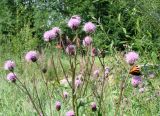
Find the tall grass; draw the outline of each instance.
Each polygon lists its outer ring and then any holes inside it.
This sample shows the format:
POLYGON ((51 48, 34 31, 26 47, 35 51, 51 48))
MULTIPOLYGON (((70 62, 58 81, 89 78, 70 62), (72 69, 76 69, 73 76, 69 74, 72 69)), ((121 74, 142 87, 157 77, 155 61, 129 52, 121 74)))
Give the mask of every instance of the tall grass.
MULTIPOLYGON (((142 66, 142 73, 144 74, 143 81, 145 85, 145 90, 143 94, 139 92, 138 88, 133 88, 130 83, 131 79, 130 76, 128 79, 122 102, 120 108, 121 115, 134 116, 136 115, 141 116, 159 115, 160 111, 159 110, 159 100, 160 100, 158 91, 160 91, 159 86, 160 67, 153 65, 148 66, 142 66), (148 77, 150 72, 152 72, 156 75, 153 79, 148 77)), ((31 104, 29 99, 16 87, 11 83, 6 82, 6 75, 4 71, 1 72, 0 85, 0 115, 14 116, 15 115, 26 115, 24 116, 37 115, 31 104)), ((107 66, 111 67, 111 71, 109 75, 108 81, 106 84, 104 92, 104 102, 102 107, 105 109, 105 115, 113 116, 118 98, 120 90, 119 90, 121 79, 128 75, 129 68, 124 61, 123 56, 118 52, 113 55, 107 55, 105 59, 107 66)), ((44 111, 49 113, 49 104, 46 99, 46 92, 42 82, 38 81, 40 77, 39 70, 37 69, 35 64, 26 64, 23 59, 16 58, 17 67, 17 71, 23 75, 18 75, 20 79, 24 80, 31 94, 34 89, 31 84, 34 78, 36 78, 36 83, 40 98, 44 103, 44 111)), ((55 86, 54 90, 51 93, 54 97, 52 104, 54 108, 54 103, 58 100, 62 101, 61 115, 64 115, 67 110, 71 108, 70 106, 71 102, 69 99, 71 99, 71 94, 69 94, 69 98, 67 101, 63 101, 62 99, 57 93, 65 89, 70 93, 71 91, 68 86, 64 87, 55 86)), ((97 115, 91 111, 89 102, 93 100, 93 99, 90 95, 91 90, 94 89, 94 85, 89 85, 87 89, 88 91, 88 95, 86 97, 79 99, 81 103, 82 101, 79 111, 80 116, 83 115, 97 115)), ((146 65, 151 63, 150 58, 144 57, 142 56, 139 64, 143 65, 144 59, 148 62, 146 65)), ((62 61, 66 65, 64 70, 68 70, 69 64, 66 56, 65 55, 62 61)), ((50 82, 54 84, 54 72, 48 76, 53 80, 50 82)), ((97 58, 96 61, 96 67, 94 68, 101 66, 97 58)), ((57 110, 53 109, 53 115, 58 116, 57 110)), ((5 59, 1 59, 1 66, 2 66, 5 59)), ((61 75, 62 71, 59 70, 58 74, 61 75)), ((59 68, 59 63, 55 65, 59 68)), ((48 75, 49 71, 48 73, 44 75, 48 75)), ((50 114, 45 114, 48 115, 50 114)))

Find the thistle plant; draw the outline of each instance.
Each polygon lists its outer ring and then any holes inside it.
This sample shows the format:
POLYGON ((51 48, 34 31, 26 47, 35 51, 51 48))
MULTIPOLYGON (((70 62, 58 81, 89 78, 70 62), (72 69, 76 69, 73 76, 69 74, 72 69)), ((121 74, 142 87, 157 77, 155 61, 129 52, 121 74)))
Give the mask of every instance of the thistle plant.
MULTIPOLYGON (((23 74, 17 74, 20 73, 16 70, 14 70, 18 64, 11 60, 5 61, 4 69, 8 71, 7 79, 20 89, 30 100, 35 111, 37 115, 44 116, 54 116, 56 112, 59 116, 63 116, 65 114, 68 116, 80 116, 83 108, 91 112, 90 115, 101 116, 106 116, 105 101, 106 91, 110 86, 108 85, 112 68, 108 67, 108 66, 105 60, 106 59, 106 55, 104 50, 100 50, 94 46, 94 35, 96 31, 96 25, 92 22, 88 22, 81 26, 82 22, 81 17, 77 15, 70 17, 68 24, 68 30, 72 31, 74 37, 68 37, 59 27, 55 27, 43 33, 43 39, 46 46, 43 50, 43 54, 35 50, 28 51, 24 58, 27 63, 32 70, 32 66, 36 67, 35 71, 37 75, 34 75, 35 77, 30 78, 30 84, 33 88, 33 90, 29 89, 26 82, 23 79, 23 74), (45 94, 42 95, 40 92, 43 87, 45 94), (67 63, 63 61, 63 55, 67 59, 67 63), (37 82, 41 82, 40 89, 37 82), (85 33, 84 35, 81 35, 81 31, 85 33), (64 37, 61 35, 65 35, 64 37)), ((120 92, 118 96, 118 102, 115 108, 115 116, 118 114, 124 95, 125 86, 128 81, 129 74, 127 69, 127 76, 122 79, 120 87, 120 92)), ((135 64, 139 57, 137 53, 132 51, 125 55, 125 59, 131 68, 135 64)), ((139 87, 142 82, 142 78, 138 75, 133 75, 131 81, 131 85, 134 87, 139 87)), ((142 87, 138 89, 141 93, 146 90, 142 87)))
MULTIPOLYGON (((45 77, 48 70, 47 67, 43 68, 40 63, 42 63, 40 58, 41 54, 34 50, 28 52, 25 56, 25 60, 32 65, 36 64, 40 74, 40 81, 42 82, 47 94, 46 95, 47 102, 49 102, 49 115, 52 116, 54 115, 53 110, 53 100, 54 96, 53 95, 52 90, 57 92, 61 98, 64 102, 57 101, 55 105, 56 110, 60 116, 61 114, 61 107, 63 107, 63 103, 67 100, 69 95, 71 96, 69 100, 71 102, 69 111, 65 114, 68 116, 75 116, 73 115, 79 116, 80 114, 79 110, 82 106, 81 105, 80 99, 85 98, 90 94, 94 99, 95 102, 91 101, 92 112, 93 110, 97 114, 103 115, 103 96, 106 80, 109 73, 108 68, 105 69, 104 54, 102 58, 100 51, 94 47, 93 48, 94 42, 92 38, 96 30, 96 26, 94 23, 90 22, 85 23, 82 30, 87 34, 81 39, 80 38, 81 36, 79 35, 81 20, 80 16, 76 15, 72 16, 68 22, 68 26, 72 31, 76 37, 70 38, 66 36, 67 44, 65 44, 62 38, 62 31, 59 27, 55 27, 50 30, 46 31, 43 36, 44 41, 47 46, 44 50, 44 54, 42 55, 47 55, 47 51, 49 51, 51 55, 45 60, 50 60, 50 66, 53 66, 52 70, 54 73, 56 78, 49 80, 45 77), (60 68, 61 68, 64 79, 68 85, 67 87, 71 94, 66 92, 65 88, 59 89, 58 92, 56 90, 57 86, 61 87, 62 77, 58 73, 57 64, 54 62, 58 62, 60 68), (97 56, 101 65, 101 74, 100 73, 100 68, 95 71, 93 69, 95 65, 95 59, 97 56), (63 62, 62 56, 64 53, 67 57, 69 66, 68 69, 70 70, 66 70, 65 65, 63 62), (56 56, 52 50, 53 46, 52 48, 53 43, 58 44, 54 48, 57 52, 56 56), (88 89, 93 82, 95 89, 88 89), (94 74, 98 78, 96 79, 92 78, 94 74), (86 55, 80 55, 84 51, 86 55), (98 79, 100 75, 103 76, 99 79, 98 79), (99 83, 101 85, 98 87, 99 83)), ((4 68, 12 73, 7 74, 7 79, 14 83, 23 92, 28 96, 32 104, 38 115, 43 115, 43 116, 48 114, 48 111, 46 114, 43 103, 45 101, 41 99, 38 87, 35 82, 36 80, 34 77, 34 81, 32 84, 36 98, 32 96, 31 91, 29 91, 26 84, 21 80, 24 78, 19 79, 14 72, 15 64, 13 61, 6 61, 4 68)))

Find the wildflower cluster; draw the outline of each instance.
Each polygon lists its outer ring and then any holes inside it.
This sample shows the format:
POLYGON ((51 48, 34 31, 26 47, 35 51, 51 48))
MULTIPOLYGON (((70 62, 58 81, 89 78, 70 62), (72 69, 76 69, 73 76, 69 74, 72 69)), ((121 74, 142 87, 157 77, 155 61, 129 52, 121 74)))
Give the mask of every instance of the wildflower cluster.
POLYGON ((6 61, 4 65, 4 69, 10 71, 10 72, 7 76, 7 80, 11 81, 12 82, 16 82, 16 78, 17 78, 16 74, 14 74, 14 71, 13 73, 15 66, 16 66, 14 61, 10 60, 9 60, 7 61, 6 61))
MULTIPOLYGON (((78 116, 80 112, 81 107, 85 107, 91 104, 89 108, 92 114, 105 115, 105 109, 101 107, 103 107, 105 98, 104 96, 105 90, 108 86, 108 82, 112 69, 106 65, 105 58, 105 51, 95 48, 93 44, 93 38, 96 31, 96 25, 91 22, 87 22, 81 27, 82 21, 80 16, 74 15, 68 20, 67 25, 70 30, 75 34, 75 38, 69 38, 66 34, 66 44, 62 38, 63 31, 59 27, 55 27, 43 33, 43 39, 46 43, 44 44, 50 44, 45 49, 43 54, 37 51, 33 50, 29 51, 25 54, 24 58, 28 66, 35 65, 39 71, 36 70, 34 71, 40 73, 40 77, 32 78, 31 85, 33 86, 34 90, 33 89, 34 94, 32 95, 22 78, 19 79, 15 73, 14 74, 16 65, 14 61, 10 60, 6 61, 4 65, 4 69, 8 71, 7 78, 8 81, 15 83, 16 86, 27 95, 31 102, 38 115, 44 116, 49 114, 52 116, 56 113, 60 115, 62 113, 61 110, 65 110, 66 116, 78 116), (38 92, 36 81, 40 80, 43 84, 46 94, 46 103, 41 103, 45 101, 39 98, 42 98, 38 92), (57 52, 53 52, 52 46, 52 42, 56 43, 59 46, 53 46, 57 49, 53 49, 57 52), (63 62, 63 55, 65 54, 68 62, 66 63, 63 62), (78 32, 79 30, 85 32, 85 35, 80 36, 78 32), (95 63, 95 58, 100 63, 99 67, 95 63), (49 105, 49 110, 45 109, 45 104, 49 105), (46 55, 46 49, 49 51, 50 55, 46 55), (48 61, 48 63, 44 62, 41 60, 48 61), (59 74, 59 70, 60 69, 62 74, 59 74), (63 68, 68 64, 67 68, 63 68), (56 94, 59 98, 55 97, 56 94), (58 49, 62 47, 64 49, 58 49), (89 101, 84 100, 87 99, 89 99, 89 101), (54 102, 54 108, 52 107, 54 102), (90 98, 87 96, 91 96, 90 98), (56 68, 59 67, 59 69, 56 68), (18 82, 15 81, 18 80, 18 82)), ((131 85, 134 87, 138 87, 142 82, 141 73, 140 75, 139 67, 135 67, 136 69, 129 71, 132 76, 131 81, 131 85)), ((131 68, 135 66, 137 59, 138 61, 139 56, 136 52, 132 51, 125 55, 125 59, 131 68)), ((126 80, 128 79, 124 79, 121 84, 119 100, 117 107, 119 109, 125 86, 126 80)), ((139 89, 140 92, 144 91, 144 87, 139 89)), ((118 111, 117 109, 115 115, 118 111)))

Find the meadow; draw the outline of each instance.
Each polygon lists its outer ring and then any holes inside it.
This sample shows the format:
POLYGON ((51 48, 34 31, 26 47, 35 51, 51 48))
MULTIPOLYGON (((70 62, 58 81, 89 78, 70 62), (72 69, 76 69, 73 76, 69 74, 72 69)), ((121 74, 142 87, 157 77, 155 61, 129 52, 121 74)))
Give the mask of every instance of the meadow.
MULTIPOLYGON (((152 59, 146 55, 147 56, 143 56, 139 55, 137 59, 132 54, 127 61, 126 57, 127 51, 126 53, 117 51, 113 49, 112 54, 107 53, 103 54, 103 52, 97 50, 97 52, 93 51, 92 43, 86 45, 84 44, 79 46, 84 46, 85 53, 81 55, 81 48, 75 48, 79 50, 70 49, 72 50, 67 52, 67 46, 65 51, 54 44, 59 41, 54 39, 52 43, 46 43, 46 46, 37 56, 33 54, 28 59, 27 54, 20 55, 21 57, 10 56, 10 60, 14 61, 17 64, 6 71, 5 65, 5 64, 6 58, 1 59, 2 69, 1 73, 0 96, 1 100, 0 105, 0 109, 1 115, 11 116, 24 115, 22 116, 41 115, 37 113, 43 113, 43 115, 64 116, 62 115, 73 116, 65 114, 67 111, 72 110, 77 113, 73 115, 88 116, 103 116, 107 115, 111 116, 115 115, 140 116, 158 116, 160 112, 159 109, 160 92, 159 85, 159 74, 160 66, 156 64, 158 64, 158 60, 152 59), (140 67, 141 75, 138 75, 142 80, 134 85, 133 80, 135 74, 129 74, 130 69, 132 65, 136 65, 140 67), (10 72, 16 74, 15 81, 5 76, 10 72), (60 108, 61 109, 57 110, 56 102, 60 102, 60 108), (30 94, 26 93, 25 87, 30 94), (33 105, 33 101, 35 103, 36 109, 33 105), (130 66, 128 60, 130 61, 131 62, 130 66), (29 96, 32 96, 32 101, 31 99, 29 96), (95 102, 94 106, 91 105, 95 102), (76 108, 73 110, 74 106, 76 108), (75 92, 73 95, 73 91, 75 92)), ((6 65, 7 66, 13 66, 11 65, 6 65)))
POLYGON ((159 116, 160 114, 160 56, 159 13, 160 3, 155 0, 149 2, 141 1, 128 1, 100 0, 74 1, 71 5, 69 0, 52 2, 32 1, 25 2, 17 1, 11 2, 1 0, 0 6, 7 6, 0 8, 1 12, 0 17, 4 20, 0 20, 0 82, 0 116, 159 116), (5 18, 4 14, 8 14, 5 18), (79 7, 72 7, 76 5, 79 7))

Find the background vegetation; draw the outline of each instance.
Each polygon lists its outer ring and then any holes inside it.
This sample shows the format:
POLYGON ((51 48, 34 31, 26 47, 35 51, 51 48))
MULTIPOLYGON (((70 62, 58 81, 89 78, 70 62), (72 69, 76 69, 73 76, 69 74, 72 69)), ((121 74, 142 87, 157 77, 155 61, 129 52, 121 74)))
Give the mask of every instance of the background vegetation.
POLYGON ((97 47, 102 48, 108 50, 115 46, 119 50, 124 50, 126 45, 136 50, 142 51, 146 51, 150 53, 152 52, 156 52, 156 55, 160 49, 160 1, 158 0, 95 0, 53 0, 55 1, 49 0, 1 0, 0 3, 0 48, 1 52, 8 51, 11 53, 19 53, 24 51, 35 47, 35 46, 39 47, 43 46, 43 33, 47 30, 55 26, 60 25, 64 31, 66 27, 65 25, 69 18, 73 15, 78 14, 85 20, 82 22, 91 20, 97 24, 97 31, 94 38, 97 47))

